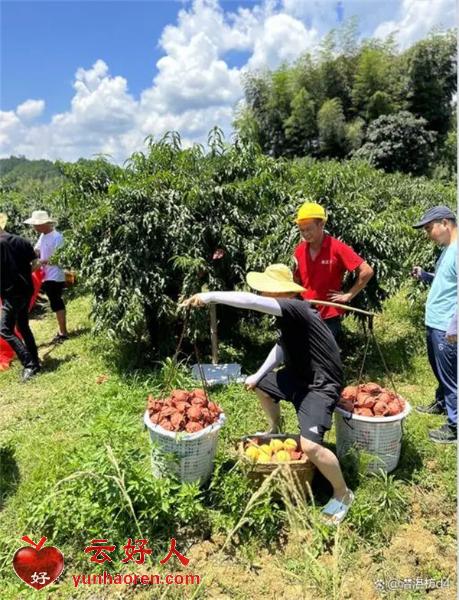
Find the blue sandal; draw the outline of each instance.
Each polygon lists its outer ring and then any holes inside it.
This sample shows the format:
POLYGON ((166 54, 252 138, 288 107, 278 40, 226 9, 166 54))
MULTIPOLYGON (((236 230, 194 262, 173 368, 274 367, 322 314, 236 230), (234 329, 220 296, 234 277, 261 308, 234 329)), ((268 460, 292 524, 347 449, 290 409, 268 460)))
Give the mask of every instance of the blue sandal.
POLYGON ((333 525, 338 525, 343 521, 353 502, 355 497, 351 490, 348 490, 347 497, 348 495, 349 499, 347 503, 336 499, 337 498, 332 497, 323 508, 321 512, 326 518, 327 516, 326 522, 333 525))

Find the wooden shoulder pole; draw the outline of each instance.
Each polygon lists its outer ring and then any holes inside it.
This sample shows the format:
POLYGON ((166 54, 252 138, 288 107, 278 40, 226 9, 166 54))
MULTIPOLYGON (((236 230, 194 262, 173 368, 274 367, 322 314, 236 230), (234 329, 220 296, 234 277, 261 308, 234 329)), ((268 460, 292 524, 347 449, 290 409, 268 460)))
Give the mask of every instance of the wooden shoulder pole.
POLYGON ((212 360, 212 364, 217 365, 218 363, 218 346, 217 325, 217 321, 216 304, 211 302, 209 306, 210 316, 210 324, 211 342, 212 360))

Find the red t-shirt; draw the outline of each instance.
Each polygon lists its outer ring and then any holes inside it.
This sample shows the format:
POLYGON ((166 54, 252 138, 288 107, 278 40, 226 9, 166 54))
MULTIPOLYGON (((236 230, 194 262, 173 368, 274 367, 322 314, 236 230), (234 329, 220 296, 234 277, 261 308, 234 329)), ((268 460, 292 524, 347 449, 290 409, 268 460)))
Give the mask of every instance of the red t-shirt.
MULTIPOLYGON (((353 271, 365 261, 349 246, 326 233, 318 255, 312 261, 309 250, 309 243, 303 241, 295 248, 294 255, 298 264, 295 274, 296 279, 307 290, 301 294, 306 299, 329 300, 328 295, 332 290, 341 290, 344 275, 346 271, 353 271)), ((334 307, 316 306, 324 320, 342 315, 344 311, 334 307)))

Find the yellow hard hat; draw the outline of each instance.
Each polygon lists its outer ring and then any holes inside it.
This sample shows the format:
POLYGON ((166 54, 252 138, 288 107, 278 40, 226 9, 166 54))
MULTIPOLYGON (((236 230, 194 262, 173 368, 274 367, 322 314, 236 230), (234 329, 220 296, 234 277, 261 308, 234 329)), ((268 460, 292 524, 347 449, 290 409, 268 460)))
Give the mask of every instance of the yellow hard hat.
POLYGON ((304 202, 301 206, 298 211, 297 216, 295 222, 298 223, 303 220, 310 219, 321 219, 326 223, 327 216, 324 208, 320 205, 316 203, 308 202, 304 202))

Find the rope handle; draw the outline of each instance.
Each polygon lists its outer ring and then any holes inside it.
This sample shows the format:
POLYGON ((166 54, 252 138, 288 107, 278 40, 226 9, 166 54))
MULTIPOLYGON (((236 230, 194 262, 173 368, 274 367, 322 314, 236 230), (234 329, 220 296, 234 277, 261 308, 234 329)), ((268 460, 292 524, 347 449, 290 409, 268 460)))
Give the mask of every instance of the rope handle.
MULTIPOLYGON (((186 330, 188 324, 191 307, 185 307, 185 315, 183 321, 183 326, 175 352, 172 358, 172 363, 177 363, 177 359, 185 336, 186 330)), ((196 342, 194 342, 194 351, 201 380, 207 401, 209 402, 210 398, 208 389, 208 385, 205 378, 196 342)), ((166 391, 170 386, 174 374, 172 370, 168 380, 164 384, 160 392, 160 396, 164 395, 166 391)))
POLYGON ((365 363, 369 346, 371 340, 373 340, 377 349, 387 376, 388 376, 390 382, 393 390, 397 395, 398 393, 395 384, 385 359, 381 348, 374 331, 374 314, 369 313, 368 322, 368 333, 365 326, 365 321, 363 321, 363 325, 364 333, 367 339, 365 346, 364 353, 358 379, 358 384, 359 386, 362 379, 363 370, 365 363))

